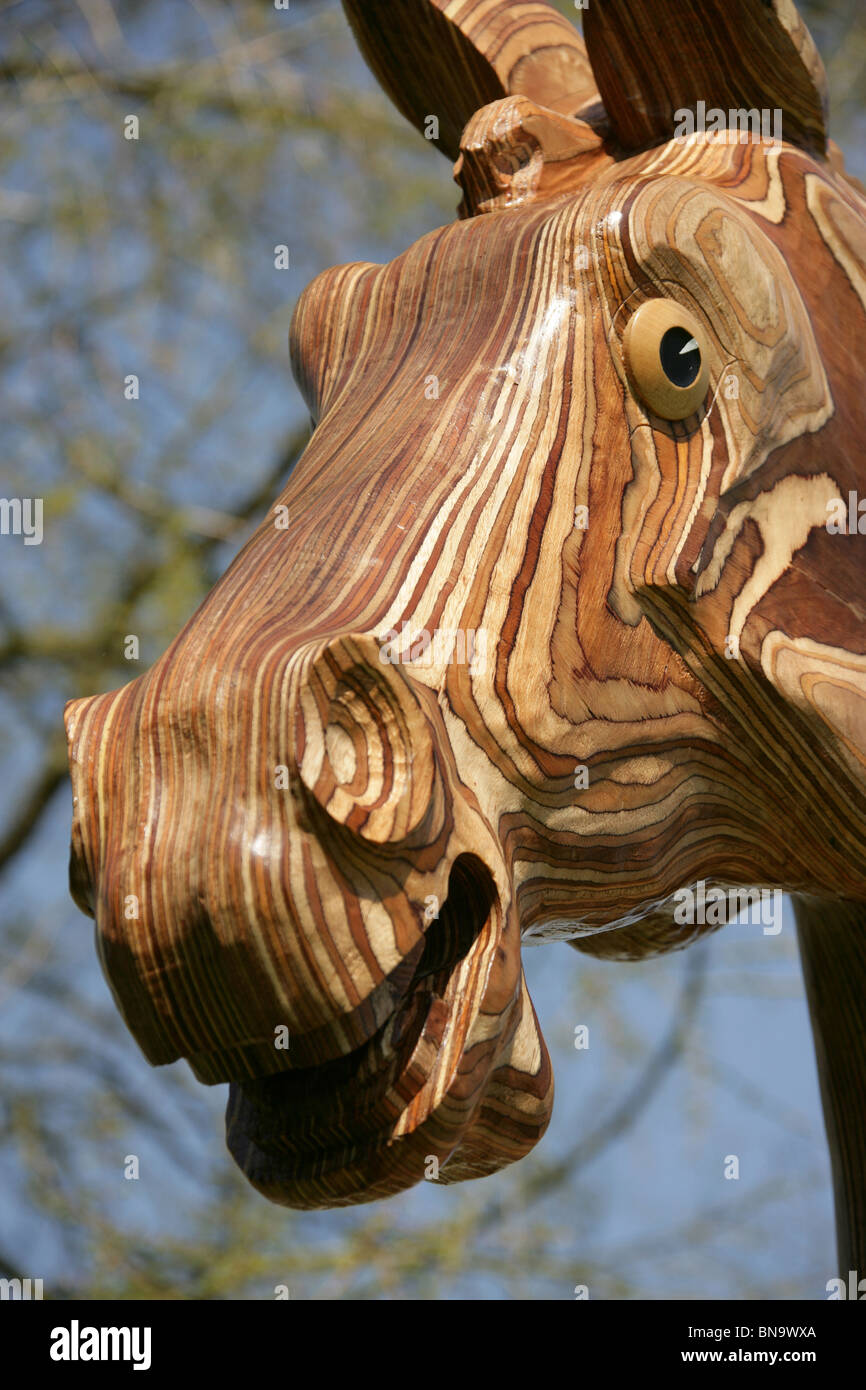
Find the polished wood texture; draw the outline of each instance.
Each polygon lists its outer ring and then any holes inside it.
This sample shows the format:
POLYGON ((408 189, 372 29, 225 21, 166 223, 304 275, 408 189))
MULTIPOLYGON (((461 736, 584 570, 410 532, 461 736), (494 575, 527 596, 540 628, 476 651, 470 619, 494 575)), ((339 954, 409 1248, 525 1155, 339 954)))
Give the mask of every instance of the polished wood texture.
POLYGON ((599 101, 596 83, 582 39, 572 25, 547 3, 510 3, 506 0, 382 0, 344 0, 344 7, 364 57, 396 107, 422 131, 430 114, 439 117, 439 132, 434 143, 456 160, 464 127, 477 110, 507 95, 522 95, 569 116, 599 101))
POLYGON ((702 99, 708 108, 782 110, 786 139, 818 154, 826 153, 828 101, 824 68, 814 44, 791 0, 677 0, 673 3, 636 3, 632 0, 606 0, 588 5, 584 22, 587 49, 598 86, 616 136, 625 148, 635 149, 668 139, 679 109, 693 107, 702 99))
POLYGON ((813 988, 846 1255, 864 1262, 862 1083, 836 1084, 846 1030, 825 1037, 835 1003, 862 1037, 862 993, 834 983, 847 951, 823 952, 822 922, 838 941, 861 930, 866 836, 866 647, 862 536, 827 529, 834 503, 866 489, 862 345, 866 338, 866 202, 824 139, 821 66, 791 4, 745 0, 677 6, 694 24, 689 36, 664 4, 593 0, 586 21, 592 76, 580 37, 543 4, 346 1, 354 31, 382 84, 419 128, 435 113, 462 192, 461 216, 386 265, 348 264, 322 273, 303 294, 292 321, 290 357, 316 429, 281 499, 162 660, 120 692, 72 702, 67 714, 75 797, 71 883, 78 903, 96 917, 100 955, 122 1014, 151 1063, 185 1057, 203 1082, 229 1081, 228 1146, 253 1184, 274 1201, 303 1208, 373 1200, 430 1177, 445 1183, 491 1172, 528 1152, 545 1130, 552 1102, 552 1070, 521 972, 521 937, 569 938, 580 951, 629 959, 685 945, 709 927, 676 920, 673 894, 694 882, 788 890, 811 904, 801 940, 813 988), (782 142, 700 132, 675 139, 675 97, 715 105, 782 106, 782 142))

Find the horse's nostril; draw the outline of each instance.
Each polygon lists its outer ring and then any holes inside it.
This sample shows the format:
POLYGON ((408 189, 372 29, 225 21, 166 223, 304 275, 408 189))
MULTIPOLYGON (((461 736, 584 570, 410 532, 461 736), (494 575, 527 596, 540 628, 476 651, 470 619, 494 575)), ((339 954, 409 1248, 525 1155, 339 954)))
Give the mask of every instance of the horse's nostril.
POLYGON ((294 737, 301 783, 329 817, 374 844, 403 841, 418 829, 431 807, 435 759, 429 724, 412 684, 401 671, 380 661, 379 647, 371 637, 354 636, 331 640, 305 670, 296 704, 294 737))

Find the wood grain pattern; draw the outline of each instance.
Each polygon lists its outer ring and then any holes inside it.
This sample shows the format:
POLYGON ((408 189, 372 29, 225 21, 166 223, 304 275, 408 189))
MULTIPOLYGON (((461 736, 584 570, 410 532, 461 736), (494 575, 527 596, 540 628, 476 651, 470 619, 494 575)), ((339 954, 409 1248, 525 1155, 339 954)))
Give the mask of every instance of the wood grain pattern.
POLYGON ((840 1271, 863 1270, 863 1231, 866 1227, 866 1125, 862 1123, 866 1108, 866 1030, 863 1025, 863 1002, 866 995, 866 914, 863 904, 837 903, 830 905, 811 898, 796 899, 797 926, 807 992, 814 1028, 819 1076, 829 1138, 837 1218, 837 1237, 840 1271))
POLYGON ((597 88, 581 36, 546 0, 399 0, 344 0, 344 6, 360 49, 380 84, 400 111, 421 131, 431 113, 439 118, 439 133, 434 142, 453 159, 457 157, 462 129, 479 108, 510 95, 521 95, 569 115, 598 104, 597 88))
POLYGON ((675 124, 675 112, 703 101, 706 107, 730 110, 765 108, 782 112, 783 138, 817 154, 826 154, 828 99, 823 65, 811 38, 791 0, 651 0, 604 0, 588 5, 584 25, 587 48, 599 90, 617 138, 625 149, 635 150, 668 140, 675 124))
MULTIPOLYGON (((359 1, 346 7, 382 82, 414 117, 439 101, 455 45, 479 80, 450 90, 463 215, 383 266, 356 264, 325 271, 304 291, 291 324, 291 365, 317 427, 284 495, 154 669, 116 693, 73 702, 67 712, 75 801, 71 884, 78 903, 95 915, 101 959, 124 1017, 151 1063, 185 1057, 203 1082, 229 1081, 228 1145, 249 1179, 272 1200, 300 1208, 372 1201, 427 1177, 446 1183, 491 1172, 528 1152, 544 1132, 553 1098, 550 1063, 521 971, 521 937, 569 938, 580 951, 629 958, 684 946, 716 922, 679 920, 673 904, 687 886, 789 891, 840 915, 839 936, 859 930, 866 889, 866 645, 862 536, 828 528, 832 507, 866 490, 861 344, 866 338, 866 200, 821 145, 805 106, 781 144, 736 135, 632 136, 624 123, 635 98, 635 17, 615 0, 594 0, 594 62, 620 141, 652 146, 631 154, 562 102, 562 52, 580 54, 579 42, 554 41, 548 93, 537 5, 415 3, 396 9, 359 1), (638 377, 655 354, 666 372, 708 383, 690 417, 655 416, 638 377), (524 43, 533 90, 514 89, 524 43)), ((866 1262, 859 1090, 836 1085, 841 1045, 821 1036, 831 1009, 815 1007, 836 1152, 840 1228, 849 1257, 866 1262)), ((792 94, 816 67, 791 7, 756 5, 747 14, 792 94)), ((727 92, 749 93, 758 48, 724 50, 727 92)), ((707 76, 706 44, 682 44, 677 64, 698 85, 707 76)), ((824 1001, 846 953, 818 956, 824 1001)), ((856 993, 839 987, 850 1029, 862 1028, 856 993)), ((729 34, 714 5, 702 6, 703 23, 729 34)), ((801 932, 807 974, 816 932, 801 932)))

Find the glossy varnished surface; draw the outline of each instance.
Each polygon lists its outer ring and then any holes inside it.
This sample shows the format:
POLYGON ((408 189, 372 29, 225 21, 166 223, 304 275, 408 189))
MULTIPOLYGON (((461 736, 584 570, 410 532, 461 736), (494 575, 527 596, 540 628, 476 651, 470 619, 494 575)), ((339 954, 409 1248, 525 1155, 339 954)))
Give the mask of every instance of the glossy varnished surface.
MULTIPOLYGON (((337 1205, 386 1195, 430 1175, 449 1182, 490 1172, 527 1152, 545 1129, 553 1096, 549 1060, 521 974, 520 935, 572 936, 581 950, 627 958, 684 945, 703 928, 674 922, 671 895, 694 881, 784 888, 815 904, 810 923, 842 900, 851 923, 864 896, 866 687, 862 537, 827 531, 828 504, 864 488, 866 415, 859 347, 866 338, 866 202, 826 146, 820 66, 791 6, 738 0, 761 63, 731 58, 717 72, 704 44, 677 54, 685 92, 703 87, 709 105, 749 91, 754 107, 783 102, 783 144, 699 133, 677 141, 644 62, 623 63, 637 41, 628 5, 596 0, 587 43, 608 112, 601 111, 581 38, 542 4, 430 3, 392 7, 346 3, 361 46, 387 90, 421 127, 443 93, 439 144, 455 159, 462 214, 385 266, 353 264, 324 272, 305 290, 292 321, 292 367, 317 426, 285 492, 219 584, 155 668, 118 693, 73 703, 67 712, 76 803, 72 880, 78 902, 96 916, 102 961, 127 1022, 152 1063, 187 1057, 202 1081, 231 1081, 228 1145, 253 1183, 273 1200, 296 1206, 337 1205), (708 387, 693 415, 675 422, 654 416, 635 385, 624 347, 630 321, 652 299, 670 303, 696 325, 708 387), (472 77, 448 85, 457 60, 472 77), (440 634, 425 655, 417 634, 440 634)), ((644 5, 640 44, 654 43, 660 6, 644 5)), ((699 20, 709 34, 720 13, 706 3, 699 20)))

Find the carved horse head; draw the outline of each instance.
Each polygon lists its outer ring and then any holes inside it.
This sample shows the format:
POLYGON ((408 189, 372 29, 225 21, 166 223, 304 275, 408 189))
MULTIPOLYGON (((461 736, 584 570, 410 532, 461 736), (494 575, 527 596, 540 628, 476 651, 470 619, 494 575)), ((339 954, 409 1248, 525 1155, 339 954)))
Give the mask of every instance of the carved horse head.
POLYGON ((709 927, 674 910, 683 887, 781 889, 798 896, 839 1192, 863 1162, 862 1082, 834 1082, 835 1053, 865 1047, 857 1019, 866 888, 866 652, 858 491, 866 491, 863 345, 866 341, 866 202, 828 139, 822 63, 789 0, 592 0, 584 39, 548 5, 487 0, 345 0, 361 49, 396 104, 455 161, 462 214, 387 265, 350 264, 322 273, 301 296, 291 327, 291 362, 316 426, 284 494, 157 665, 118 692, 73 702, 67 710, 75 800, 71 878, 75 900, 96 919, 100 959, 126 1022, 152 1064, 185 1057, 204 1083, 229 1081, 228 1146, 251 1182, 271 1200, 295 1207, 339 1206, 393 1194, 437 1170, 442 1183, 488 1174, 529 1152, 549 1122, 552 1068, 521 972, 521 936, 571 936, 581 951, 629 958, 681 946, 709 927))

